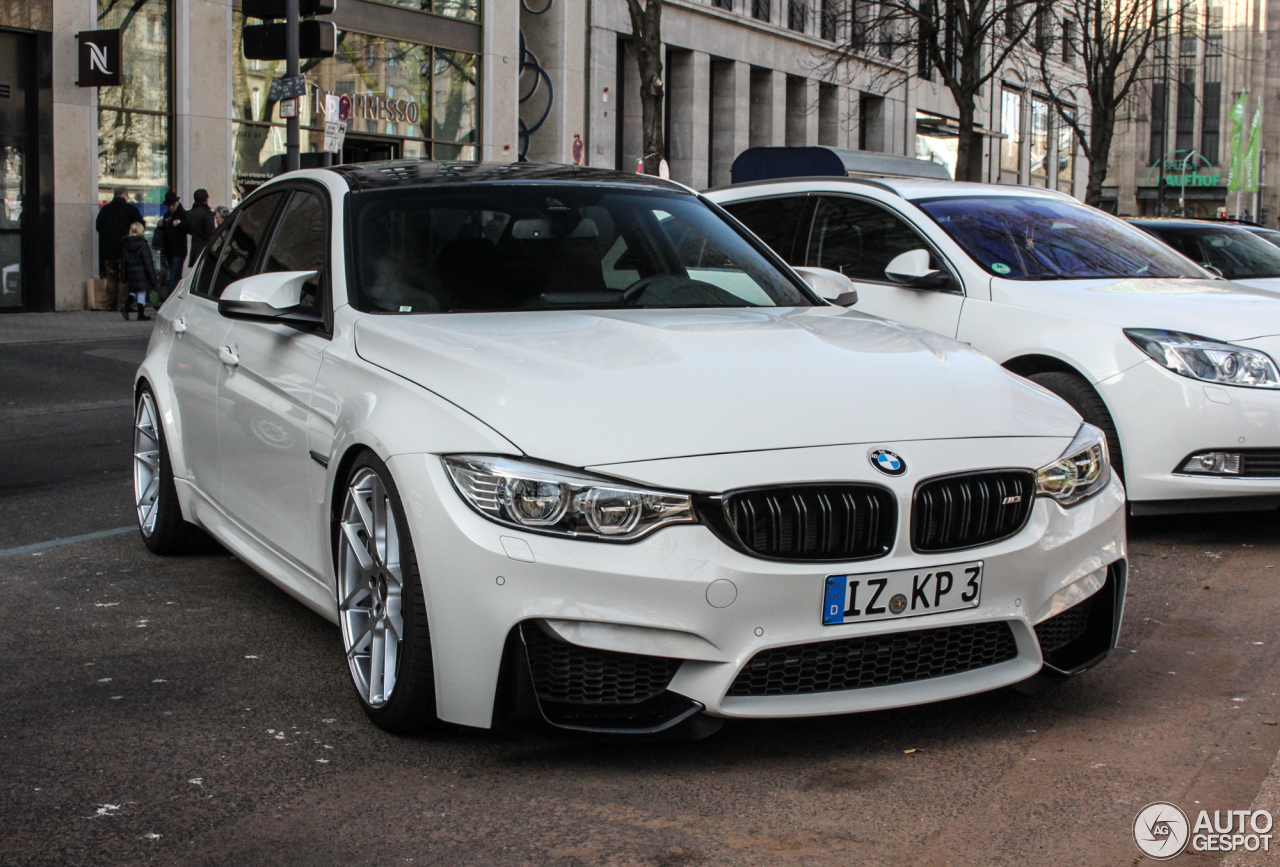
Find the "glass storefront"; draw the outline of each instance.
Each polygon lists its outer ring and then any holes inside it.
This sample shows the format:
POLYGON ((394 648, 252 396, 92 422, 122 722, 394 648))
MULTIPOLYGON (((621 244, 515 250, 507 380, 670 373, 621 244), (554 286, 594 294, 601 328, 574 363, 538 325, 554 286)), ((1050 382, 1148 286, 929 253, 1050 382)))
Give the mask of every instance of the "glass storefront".
POLYGON ((1048 103, 1043 98, 1033 97, 1031 101, 1030 171, 1032 185, 1044 187, 1048 185, 1048 166, 1050 135, 1050 115, 1048 103))
POLYGON ((98 88, 98 128, 99 204, 109 202, 117 185, 129 189, 129 198, 140 209, 150 231, 164 211, 163 199, 172 182, 172 73, 170 36, 172 16, 171 0, 98 0, 97 28, 122 30, 122 86, 98 88))
MULTIPOLYGON (((340 29, 334 58, 303 61, 302 72, 307 79, 308 93, 298 105, 304 166, 322 164, 325 95, 347 94, 353 100, 344 149, 335 162, 395 158, 476 159, 478 59, 476 55, 340 29)), ((233 15, 232 89, 234 124, 234 169, 237 199, 284 169, 285 131, 278 104, 267 99, 271 81, 284 74, 284 62, 245 60, 241 46, 243 18, 238 12, 233 15)))
POLYGON ((1022 99, 1020 93, 1006 88, 1002 90, 1001 115, 1001 131, 1003 135, 1000 150, 1001 183, 1019 183, 1020 161, 1020 154, 1022 139, 1022 99))
POLYGON ((955 120, 931 113, 917 110, 916 115, 916 158, 943 164, 954 179, 956 175, 958 151, 958 124, 955 120))

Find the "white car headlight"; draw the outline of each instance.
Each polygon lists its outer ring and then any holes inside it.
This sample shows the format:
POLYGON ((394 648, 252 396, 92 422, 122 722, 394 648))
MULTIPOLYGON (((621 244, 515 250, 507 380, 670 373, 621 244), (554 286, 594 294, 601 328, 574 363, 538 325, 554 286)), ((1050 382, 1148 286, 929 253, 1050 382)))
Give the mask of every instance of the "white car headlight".
POLYGON ((468 455, 442 456, 443 465, 463 499, 482 515, 499 524, 530 531, 576 538, 613 541, 635 541, 668 524, 696 522, 691 495, 652 490, 504 457, 468 455))
POLYGON ((1273 360, 1264 352, 1181 332, 1152 329, 1125 329, 1124 333, 1131 341, 1158 363, 1177 374, 1202 381, 1227 385, 1261 388, 1280 388, 1280 374, 1273 360))
POLYGON ((1067 506, 1074 504, 1102 490, 1110 480, 1111 471, 1105 435, 1102 430, 1086 423, 1082 424, 1074 439, 1060 458, 1054 462, 1036 471, 1037 494, 1050 497, 1062 505, 1067 506))

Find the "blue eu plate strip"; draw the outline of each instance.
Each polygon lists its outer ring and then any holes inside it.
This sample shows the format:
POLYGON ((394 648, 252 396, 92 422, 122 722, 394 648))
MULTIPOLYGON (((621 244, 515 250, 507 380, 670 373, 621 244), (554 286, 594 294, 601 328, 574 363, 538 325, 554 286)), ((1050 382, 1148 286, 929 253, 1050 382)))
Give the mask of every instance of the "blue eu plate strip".
POLYGON ((829 625, 843 624, 844 620, 844 607, 847 576, 828 576, 826 580, 826 587, 823 612, 823 625, 829 625))

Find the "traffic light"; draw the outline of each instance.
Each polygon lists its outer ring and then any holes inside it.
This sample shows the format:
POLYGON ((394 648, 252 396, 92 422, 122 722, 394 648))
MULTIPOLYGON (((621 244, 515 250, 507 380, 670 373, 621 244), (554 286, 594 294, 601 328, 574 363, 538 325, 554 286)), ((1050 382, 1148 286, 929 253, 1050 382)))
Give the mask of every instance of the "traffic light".
MULTIPOLYGON (((331 14, 335 8, 335 0, 299 0, 299 12, 301 19, 298 23, 299 58, 325 58, 334 56, 336 47, 336 27, 332 22, 315 20, 313 16, 331 14)), ((286 25, 282 20, 277 23, 267 23, 245 26, 243 30, 243 43, 244 55, 247 59, 264 60, 286 60, 286 25)), ((247 18, 255 18, 270 22, 286 17, 286 0, 243 0, 242 11, 247 18)))

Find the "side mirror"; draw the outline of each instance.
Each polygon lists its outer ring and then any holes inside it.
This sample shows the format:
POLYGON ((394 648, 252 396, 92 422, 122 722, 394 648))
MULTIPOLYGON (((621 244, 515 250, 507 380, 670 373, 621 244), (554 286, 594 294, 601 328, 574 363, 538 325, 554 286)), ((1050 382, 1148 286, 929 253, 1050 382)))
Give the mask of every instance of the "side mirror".
POLYGON ((1219 279, 1226 279, 1222 271, 1218 268, 1214 266, 1206 264, 1202 264, 1201 267, 1212 274, 1219 279))
POLYGON ((948 273, 930 267, 930 252, 922 248, 903 253, 894 258, 885 269, 886 278, 909 288, 937 289, 946 285, 952 280, 948 273))
POLYGON ((835 305, 845 307, 853 306, 858 300, 858 294, 852 281, 844 275, 834 270, 818 267, 798 266, 793 269, 799 274, 816 294, 835 305))
POLYGON ((227 286, 219 300, 218 309, 222 316, 233 319, 276 323, 302 329, 313 329, 323 324, 323 316, 315 308, 300 306, 303 285, 316 277, 317 271, 297 271, 260 274, 233 283, 227 286))

